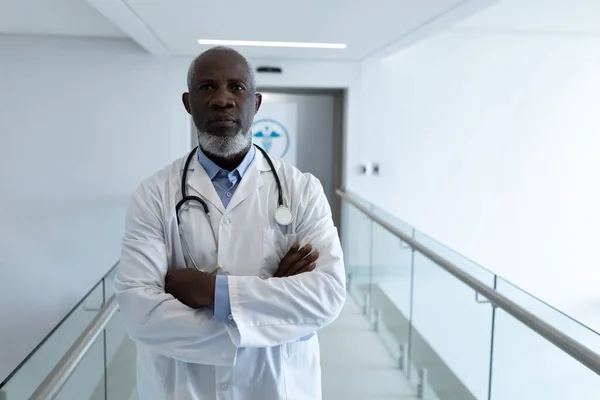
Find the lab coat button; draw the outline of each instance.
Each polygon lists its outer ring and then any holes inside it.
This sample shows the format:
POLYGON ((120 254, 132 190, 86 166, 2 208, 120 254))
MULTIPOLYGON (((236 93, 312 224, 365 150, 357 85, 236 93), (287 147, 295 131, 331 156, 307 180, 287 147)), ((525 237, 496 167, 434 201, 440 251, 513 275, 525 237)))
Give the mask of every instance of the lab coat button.
POLYGON ((225 390, 228 389, 228 385, 226 384, 221 384, 220 387, 221 390, 225 390))
POLYGON ((221 224, 225 226, 230 224, 231 221, 226 217, 223 217, 222 222, 221 220, 221 224))
POLYGON ((229 314, 228 318, 231 322, 233 320, 233 316, 230 314, 229 314))

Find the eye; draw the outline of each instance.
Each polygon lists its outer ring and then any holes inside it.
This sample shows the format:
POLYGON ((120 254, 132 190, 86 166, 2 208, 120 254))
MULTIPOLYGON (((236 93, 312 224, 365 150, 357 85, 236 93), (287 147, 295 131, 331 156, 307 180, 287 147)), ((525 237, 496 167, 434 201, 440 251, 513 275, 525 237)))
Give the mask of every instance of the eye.
POLYGON ((240 92, 245 90, 245 89, 242 85, 236 84, 231 85, 231 87, 232 92, 233 91, 240 92))
POLYGON ((203 84, 199 86, 199 90, 202 91, 207 91, 211 89, 213 87, 209 84, 203 84))

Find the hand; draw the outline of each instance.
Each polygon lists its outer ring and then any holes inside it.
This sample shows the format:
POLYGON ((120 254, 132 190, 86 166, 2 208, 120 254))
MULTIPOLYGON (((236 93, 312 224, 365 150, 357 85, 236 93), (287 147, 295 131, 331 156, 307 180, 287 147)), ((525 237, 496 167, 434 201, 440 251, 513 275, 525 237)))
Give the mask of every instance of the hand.
POLYGON ((193 308, 200 308, 213 305, 214 303, 216 277, 197 270, 192 268, 169 271, 166 275, 165 280, 165 292, 172 295, 183 304, 193 308))
POLYGON ((308 244, 301 248, 300 247, 299 243, 295 243, 281 261, 277 270, 274 275, 274 277, 287 277, 311 271, 315 269, 315 263, 319 256, 318 251, 312 252, 312 245, 308 244))

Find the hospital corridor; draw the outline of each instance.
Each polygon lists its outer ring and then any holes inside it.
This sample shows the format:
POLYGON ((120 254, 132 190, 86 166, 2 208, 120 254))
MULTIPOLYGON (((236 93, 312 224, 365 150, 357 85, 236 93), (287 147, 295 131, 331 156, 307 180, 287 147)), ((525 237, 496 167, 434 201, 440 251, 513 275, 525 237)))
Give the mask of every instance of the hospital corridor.
POLYGON ((0 0, 0 400, 600 400, 600 302, 598 298, 597 237, 600 224, 600 134, 600 0, 270 0, 211 2, 200 0, 0 0))

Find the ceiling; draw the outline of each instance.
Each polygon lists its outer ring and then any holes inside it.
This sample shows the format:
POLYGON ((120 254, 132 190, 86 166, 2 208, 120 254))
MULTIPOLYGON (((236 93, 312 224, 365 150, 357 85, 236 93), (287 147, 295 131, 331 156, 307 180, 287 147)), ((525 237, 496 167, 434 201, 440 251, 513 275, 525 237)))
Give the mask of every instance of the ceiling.
POLYGON ((502 1, 456 24, 455 28, 474 29, 510 30, 517 31, 543 32, 564 33, 595 34, 600 33, 600 1, 596 0, 502 0, 502 1))
POLYGON ((197 54, 209 47, 198 45, 197 39, 255 40, 346 43, 347 49, 322 49, 243 47, 244 54, 252 58, 270 58, 354 61, 361 60, 396 42, 467 3, 485 3, 491 0, 259 0, 252 1, 244 0, 214 1, 194 0, 2 0, 0 7, 0 32, 39 34, 109 37, 129 37, 152 54, 177 55, 188 56, 197 54))
POLYGON ((127 37, 124 33, 100 14, 96 10, 83 0, 0 0, 0 33, 58 35, 105 37, 127 37))
POLYGON ((458 0, 374 0, 368 1, 328 0, 298 0, 294 1, 268 0, 255 1, 235 0, 224 2, 189 0, 178 0, 176 8, 168 1, 125 0, 174 54, 194 55, 208 48, 197 44, 197 39, 256 40, 267 40, 309 42, 346 43, 349 47, 343 50, 262 48, 251 47, 244 49, 244 54, 252 58, 269 57, 315 59, 359 60, 389 43, 399 39, 402 35, 456 4, 458 0))

